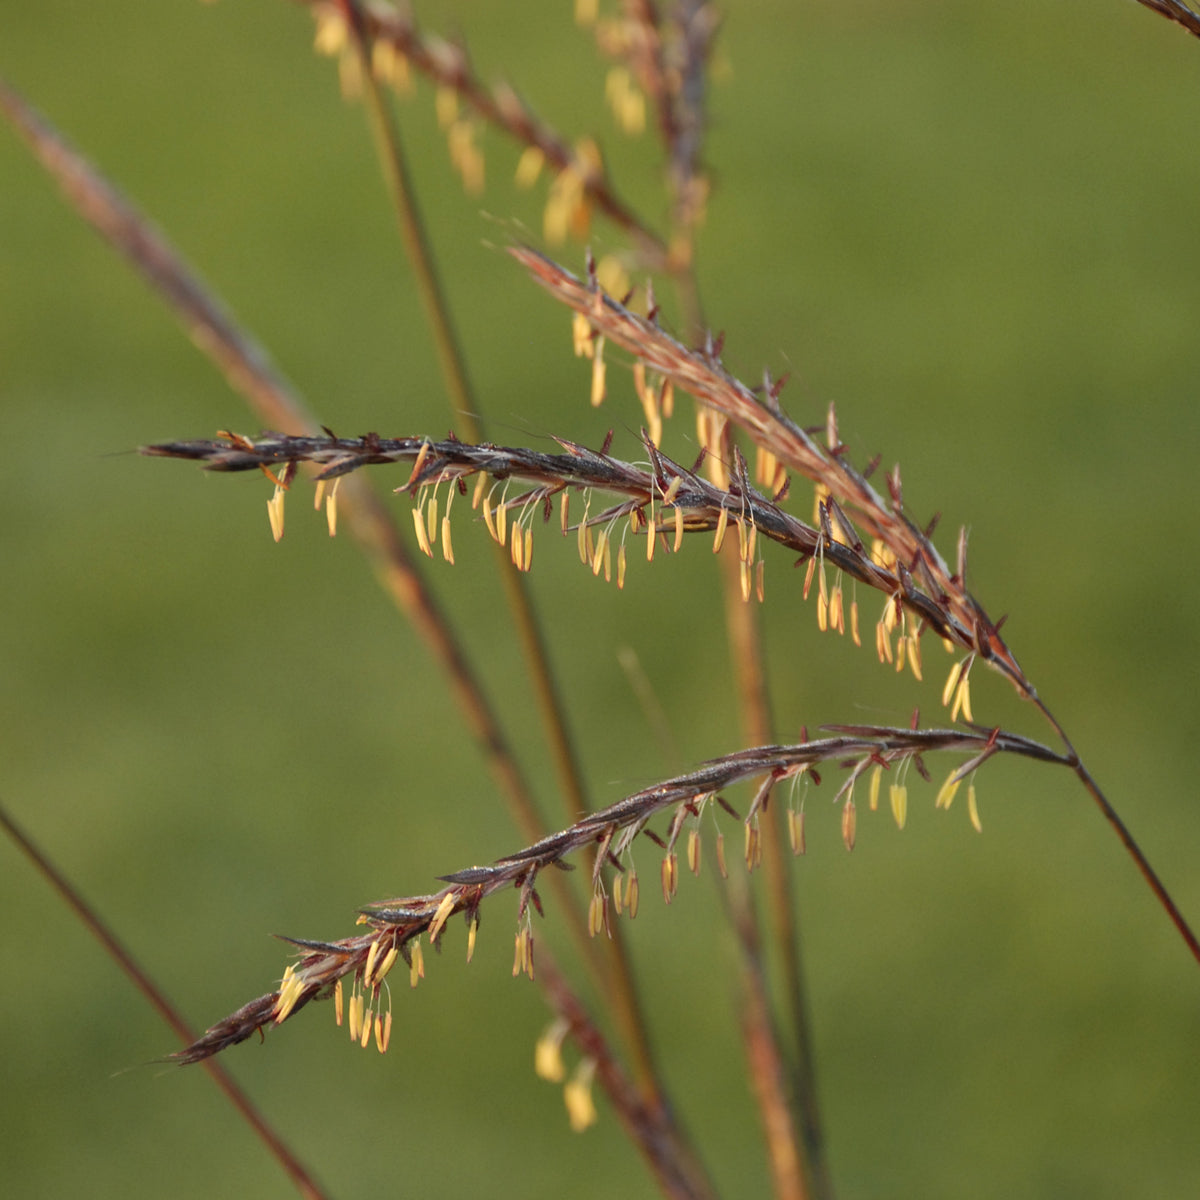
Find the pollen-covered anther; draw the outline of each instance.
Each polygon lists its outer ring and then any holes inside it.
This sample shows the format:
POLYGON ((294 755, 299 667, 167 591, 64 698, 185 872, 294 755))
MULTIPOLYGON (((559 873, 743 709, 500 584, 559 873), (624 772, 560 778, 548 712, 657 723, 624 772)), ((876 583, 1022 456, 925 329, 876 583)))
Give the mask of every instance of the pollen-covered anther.
POLYGON ((441 523, 441 546, 444 560, 451 565, 455 563, 451 535, 451 524, 448 516, 443 516, 441 523))
POLYGON ((390 972, 399 955, 399 950, 397 946, 393 945, 385 955, 379 965, 374 978, 376 985, 382 982, 390 972))
POLYGON ((935 808, 948 810, 951 806, 961 783, 960 779, 952 771, 940 788, 935 801, 935 808))
POLYGON ((977 832, 983 832, 978 810, 976 790, 973 782, 968 787, 968 813, 972 825, 977 832))
POLYGON ((607 529, 602 529, 597 537, 593 548, 590 566, 593 576, 597 576, 604 562, 604 558, 608 543, 609 533, 607 529))
POLYGON ((877 763, 872 771, 869 782, 869 808, 872 812, 877 811, 883 768, 881 764, 877 763))
POLYGON ((361 1036, 365 1001, 362 993, 353 990, 349 1004, 349 1013, 348 1030, 351 1041, 358 1043, 361 1036))
POLYGON ((420 507, 413 509, 414 528, 419 548, 429 557, 433 557, 433 553, 429 543, 424 515, 420 507))
POLYGON ((378 1050, 381 1054, 386 1053, 390 1040, 393 1021, 393 1015, 390 1009, 386 1014, 380 1013, 376 1015, 375 1026, 375 1039, 378 1050))
POLYGON ((515 174, 515 184, 522 189, 528 189, 535 184, 545 163, 545 154, 538 146, 528 146, 522 153, 519 159, 515 174))
POLYGON ((598 407, 606 397, 606 365, 603 354, 605 340, 602 336, 596 339, 594 350, 590 400, 592 407, 598 407))
POLYGON ((443 896, 431 921, 428 929, 428 933, 431 943, 435 942, 450 915, 453 911, 457 900, 456 892, 450 891, 443 896))
POLYGON ((583 357, 592 358, 594 354, 593 333, 590 323, 585 315, 581 312, 575 312, 572 322, 572 336, 574 353, 576 357, 583 357))
POLYGON ((420 939, 416 938, 412 941, 410 964, 410 988, 416 988, 419 982, 425 975, 422 946, 420 939))
POLYGON ((725 841, 723 832, 718 830, 715 840, 715 848, 718 871, 722 879, 728 878, 728 872, 725 854, 725 841))
POLYGON ((673 851, 664 856, 661 869, 661 878, 663 895, 665 903, 670 904, 676 892, 678 884, 678 864, 677 855, 673 851))
POLYGON ((822 563, 818 571, 817 623, 820 631, 825 632, 829 626, 829 601, 824 564, 822 563))
POLYGON ((830 596, 829 607, 829 623, 831 627, 836 629, 840 635, 845 635, 845 622, 843 588, 840 580, 835 583, 830 596))
POLYGON ((601 889, 597 888, 593 893, 589 904, 588 919, 588 929, 589 937, 594 937, 607 926, 607 897, 601 889))
POLYGON ((331 538, 336 536, 338 519, 338 492, 341 481, 341 476, 334 480, 326 498, 326 515, 328 532, 331 538))
POLYGON ((289 964, 282 979, 278 998, 275 1005, 274 1020, 276 1024, 281 1024, 290 1015, 303 992, 305 984, 303 977, 297 975, 293 967, 289 964))
POLYGON ((722 547, 728 524, 729 514, 728 510, 722 506, 718 517, 713 547, 713 554, 719 553, 722 547))
POLYGON ((913 675, 919 682, 923 680, 920 641, 919 633, 915 629, 907 635, 908 645, 908 661, 910 669, 913 675))
POLYGON ((377 80, 390 86, 400 95, 410 95, 413 89, 409 60, 392 42, 380 38, 371 45, 371 72, 377 80))
POLYGON ((699 875, 701 867, 702 853, 702 847, 701 838, 698 830, 694 828, 689 830, 687 848, 688 867, 694 875, 699 875))
POLYGON ((435 95, 435 111, 439 128, 446 130, 454 123, 457 118, 459 110, 459 97, 454 88, 446 85, 442 85, 437 88, 435 95))
POLYGON ((271 499, 267 503, 269 521, 273 539, 277 543, 281 540, 284 534, 284 505, 286 490, 277 482, 271 499))
POLYGON ((587 1058, 580 1063, 575 1072, 564 1088, 564 1101, 572 1130, 576 1132, 582 1132, 597 1121, 597 1113, 592 1095, 592 1083, 596 1067, 595 1059, 587 1058))
POLYGON ((476 944, 479 922, 477 914, 473 914, 468 924, 467 949, 467 960, 468 964, 472 960, 476 944))
POLYGON ((560 1083, 565 1077, 565 1068, 562 1057, 562 1044, 569 1030, 569 1024, 565 1019, 559 1018, 546 1028, 535 1044, 535 1072, 539 1078, 552 1083, 560 1083))
POLYGON ((762 864, 763 842, 759 819, 757 815, 744 823, 744 856, 748 871, 752 871, 762 864))
POLYGON ((532 933, 526 925, 521 925, 515 938, 514 959, 512 974, 514 978, 525 972, 533 979, 532 966, 532 933))
POLYGON ((889 794, 891 810, 898 829, 903 830, 906 824, 907 808, 907 786, 902 784, 891 784, 889 794))
POLYGON ((851 633, 852 639, 856 647, 861 647, 861 643, 859 630, 858 609, 857 601, 855 597, 851 602, 850 612, 851 616, 851 633))
POLYGON ((787 811, 787 819, 789 842, 790 847, 794 856, 802 856, 806 851, 805 828, 805 814, 803 809, 797 810, 790 807, 787 811))
POLYGON ((645 96, 635 85, 628 69, 622 66, 616 66, 609 71, 605 84, 605 96, 622 131, 630 135, 640 135, 645 129, 646 106, 645 96))
POLYGON ((377 957, 381 944, 379 940, 375 940, 370 945, 365 965, 362 974, 362 982, 364 989, 369 989, 372 985, 372 975, 377 957))
POLYGON ((673 549, 675 553, 678 553, 682 546, 684 534, 684 516, 683 509, 677 505, 674 510, 674 522, 675 532, 673 549))
POLYGON ((365 1049, 370 1042, 376 1018, 375 1010, 367 1008, 363 1016, 363 1024, 359 1043, 361 1048, 365 1049))
POLYGON ((619 590, 623 590, 626 570, 626 551, 624 542, 623 540, 618 549, 617 576, 617 585, 619 590))
POLYGON ((948 675, 942 694, 942 705, 948 708, 955 693, 964 665, 965 660, 958 660, 952 667, 948 675))
POLYGON ((338 1027, 342 1027, 344 1016, 344 1004, 343 981, 339 978, 335 985, 333 993, 335 1013, 335 1020, 338 1027))
POLYGON ((973 715, 971 710, 969 676, 965 671, 958 686, 951 714, 951 721, 957 721, 960 712, 967 722, 973 722, 973 715))
POLYGON ((631 869, 627 875, 624 898, 626 911, 631 919, 636 918, 638 912, 640 895, 640 888, 638 876, 636 869, 631 869))
POLYGON ((843 807, 841 827, 843 840, 847 850, 852 851, 855 845, 857 820, 855 803, 852 798, 848 798, 845 802, 843 807))

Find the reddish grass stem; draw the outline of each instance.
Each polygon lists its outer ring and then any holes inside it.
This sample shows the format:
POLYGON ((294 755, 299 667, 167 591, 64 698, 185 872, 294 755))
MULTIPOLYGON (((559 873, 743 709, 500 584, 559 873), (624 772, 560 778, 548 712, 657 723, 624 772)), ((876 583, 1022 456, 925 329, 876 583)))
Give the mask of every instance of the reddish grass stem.
MULTIPOLYGON (((197 1036, 173 1004, 101 918, 95 909, 0 805, 0 824, 10 839, 23 853, 150 1005, 186 1046, 193 1043, 197 1036)), ((294 1183, 299 1193, 310 1200, 324 1200, 327 1196, 296 1156, 220 1063, 211 1059, 202 1063, 210 1077, 294 1183)))

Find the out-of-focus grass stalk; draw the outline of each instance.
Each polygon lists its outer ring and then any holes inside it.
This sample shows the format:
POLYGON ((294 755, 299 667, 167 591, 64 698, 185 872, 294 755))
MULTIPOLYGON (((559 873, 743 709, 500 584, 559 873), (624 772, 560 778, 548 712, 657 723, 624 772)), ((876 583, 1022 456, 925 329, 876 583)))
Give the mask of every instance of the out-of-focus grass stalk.
MULTIPOLYGON (((185 1045, 193 1043, 197 1036, 161 988, 135 960, 130 952, 101 918, 95 909, 0 805, 0 827, 29 860, 37 871, 74 913, 106 953, 185 1045)), ((209 1076, 280 1165, 306 1200, 326 1200, 327 1196, 291 1149, 225 1069, 213 1058, 202 1063, 209 1076)))

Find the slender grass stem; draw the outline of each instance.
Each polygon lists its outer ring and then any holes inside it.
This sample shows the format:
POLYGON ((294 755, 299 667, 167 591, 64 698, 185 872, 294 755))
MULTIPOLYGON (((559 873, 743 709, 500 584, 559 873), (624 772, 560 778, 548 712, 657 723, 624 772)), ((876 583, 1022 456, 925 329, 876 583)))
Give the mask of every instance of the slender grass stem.
MULTIPOLYGON (((197 1036, 164 992, 102 919, 97 911, 12 818, 4 806, 0 804, 0 827, 80 921, 104 951, 185 1045, 193 1044, 197 1036)), ((211 1059, 202 1063, 209 1076, 289 1177, 305 1200, 326 1200, 327 1195, 288 1145, 219 1062, 211 1059)))
POLYGON ((1068 764, 1095 802, 1105 819, 1114 830, 1144 880, 1184 941, 1193 957, 1200 963, 1200 941, 1133 836, 1086 767, 1062 726, 1040 697, 1035 703, 1063 742, 1068 754, 1068 764))

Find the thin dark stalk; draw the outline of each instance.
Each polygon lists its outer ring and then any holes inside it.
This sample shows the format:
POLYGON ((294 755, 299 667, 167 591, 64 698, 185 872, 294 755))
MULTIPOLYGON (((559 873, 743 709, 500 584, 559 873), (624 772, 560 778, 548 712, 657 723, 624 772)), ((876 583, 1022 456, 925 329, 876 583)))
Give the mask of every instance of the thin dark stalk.
MULTIPOLYGON (((136 961, 91 905, 0 805, 0 824, 10 839, 22 852, 144 998, 186 1046, 196 1041, 196 1035, 163 991, 136 961)), ((218 1061, 209 1059, 203 1064, 210 1077, 294 1183, 300 1195, 312 1200, 324 1200, 327 1196, 295 1154, 218 1061)))
POLYGON ((1068 752, 1067 762, 1097 805, 1105 819, 1112 827, 1146 883, 1176 928, 1194 958, 1200 964, 1200 942, 1130 831, 1106 797, 1078 754, 1062 726, 1043 702, 1039 699, 1036 705, 1061 738, 1068 752))

